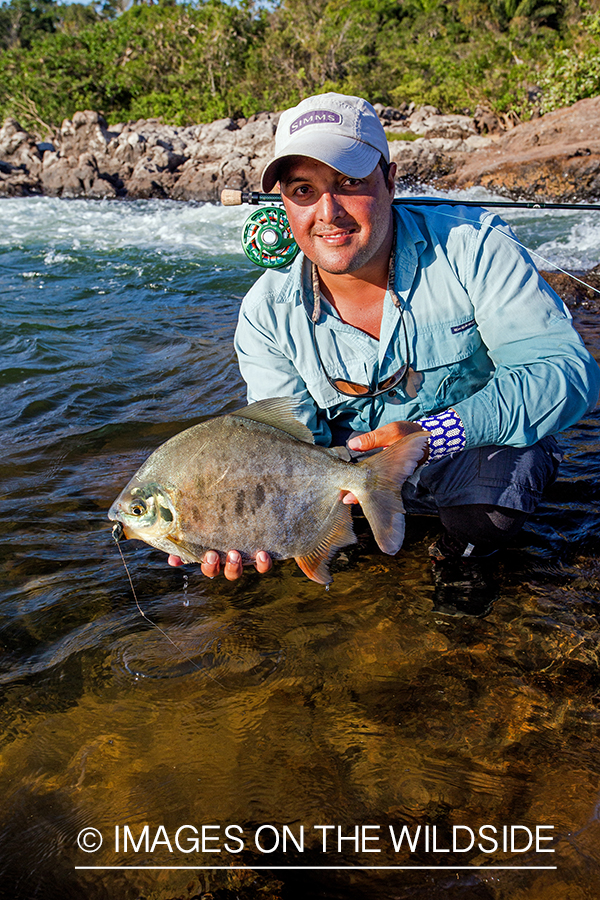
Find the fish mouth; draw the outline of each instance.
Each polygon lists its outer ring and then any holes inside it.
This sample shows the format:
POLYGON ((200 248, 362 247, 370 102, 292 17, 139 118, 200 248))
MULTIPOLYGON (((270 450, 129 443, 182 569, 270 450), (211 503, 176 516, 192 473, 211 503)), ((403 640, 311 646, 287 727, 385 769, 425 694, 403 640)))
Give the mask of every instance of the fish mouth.
POLYGON ((121 511, 117 500, 110 508, 108 512, 108 518, 115 523, 112 528, 112 535, 115 541, 118 542, 124 539, 127 539, 131 536, 126 527, 120 519, 120 513, 121 511))
POLYGON ((111 530, 112 536, 116 543, 118 543, 123 540, 127 540, 138 536, 133 532, 127 528, 127 526, 120 522, 116 522, 113 526, 111 530))
POLYGON ((118 543, 126 537, 124 528, 121 522, 116 522, 112 529, 112 535, 114 540, 118 543))

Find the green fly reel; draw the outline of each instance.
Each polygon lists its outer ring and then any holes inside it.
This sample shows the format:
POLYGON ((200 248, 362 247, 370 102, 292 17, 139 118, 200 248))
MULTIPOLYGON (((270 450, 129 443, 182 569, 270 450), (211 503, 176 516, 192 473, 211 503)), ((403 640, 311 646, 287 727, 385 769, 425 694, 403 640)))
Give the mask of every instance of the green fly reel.
POLYGON ((245 222, 242 233, 242 247, 247 257, 255 264, 263 268, 280 268, 288 265, 293 261, 299 250, 291 231, 285 211, 279 207, 261 207, 253 212, 245 222))

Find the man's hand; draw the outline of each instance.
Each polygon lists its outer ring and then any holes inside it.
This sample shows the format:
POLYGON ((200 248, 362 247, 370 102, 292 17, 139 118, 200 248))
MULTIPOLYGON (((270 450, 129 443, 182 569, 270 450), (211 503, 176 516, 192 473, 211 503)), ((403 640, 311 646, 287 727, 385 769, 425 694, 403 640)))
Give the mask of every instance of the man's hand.
MULTIPOLYGON (((225 578, 231 581, 239 579, 243 573, 243 567, 241 555, 238 551, 233 550, 228 552, 223 571, 225 578)), ((219 555, 216 551, 208 550, 201 564, 201 570, 206 577, 213 578, 218 575, 221 567, 219 555)), ((263 550, 256 553, 255 568, 261 574, 268 572, 272 566, 271 556, 263 550)), ((183 564, 181 559, 174 555, 169 555, 168 562, 170 566, 178 566, 183 564)))
MULTIPOLYGON (((397 421, 382 426, 370 432, 352 437, 347 443, 349 449, 357 451, 366 452, 376 449, 382 449, 400 440, 410 434, 425 431, 421 426, 414 422, 404 421, 397 421)), ((343 504, 351 504, 358 503, 358 499, 349 491, 342 499, 343 504)), ((429 448, 425 447, 422 459, 419 464, 425 463, 429 455, 429 448)))

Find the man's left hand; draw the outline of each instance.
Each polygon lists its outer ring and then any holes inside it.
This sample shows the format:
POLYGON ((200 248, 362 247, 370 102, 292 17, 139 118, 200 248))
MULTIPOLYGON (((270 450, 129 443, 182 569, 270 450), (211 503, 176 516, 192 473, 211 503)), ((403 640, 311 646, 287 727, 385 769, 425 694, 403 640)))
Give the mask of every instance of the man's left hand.
MULTIPOLYGON (((201 564, 201 570, 205 576, 212 578, 219 574, 221 568, 226 579, 232 581, 239 579, 243 573, 243 566, 241 554, 237 551, 229 551, 224 565, 222 568, 219 555, 216 551, 208 550, 201 564)), ((270 555, 264 551, 259 551, 254 562, 256 570, 261 574, 268 572, 272 566, 272 561, 270 555)), ((181 559, 175 555, 169 555, 168 564, 172 566, 178 566, 183 564, 181 559)))

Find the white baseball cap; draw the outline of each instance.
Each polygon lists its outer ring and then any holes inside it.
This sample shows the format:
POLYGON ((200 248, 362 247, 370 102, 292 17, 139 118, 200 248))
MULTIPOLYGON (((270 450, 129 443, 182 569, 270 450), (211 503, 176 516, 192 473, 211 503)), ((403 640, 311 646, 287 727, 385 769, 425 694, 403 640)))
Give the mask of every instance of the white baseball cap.
POLYGON ((282 159, 292 156, 305 156, 322 162, 352 178, 364 178, 374 170, 382 155, 389 163, 389 149, 384 129, 373 107, 363 98, 330 92, 309 97, 296 106, 283 112, 278 123, 275 144, 275 156, 266 167, 262 175, 262 188, 264 192, 270 192, 279 179, 279 165, 282 159))

